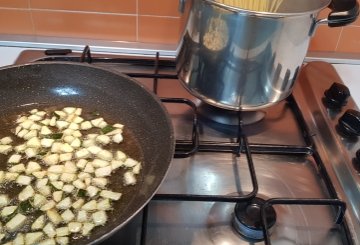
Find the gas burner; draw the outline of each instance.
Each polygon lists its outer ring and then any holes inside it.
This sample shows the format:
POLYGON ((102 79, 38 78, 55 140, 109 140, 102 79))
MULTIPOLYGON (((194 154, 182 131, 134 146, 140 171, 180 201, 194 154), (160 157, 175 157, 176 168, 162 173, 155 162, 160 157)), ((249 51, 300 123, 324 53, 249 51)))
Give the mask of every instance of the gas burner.
POLYGON ((230 125, 235 126, 239 124, 239 113, 241 113, 242 121, 242 125, 248 125, 253 124, 260 121, 265 117, 266 113, 262 111, 245 111, 241 112, 228 110, 212 106, 205 103, 201 103, 198 108, 199 112, 199 113, 202 117, 221 124, 230 125))
MULTIPOLYGON (((237 203, 235 207, 233 222, 233 225, 236 231, 240 233, 244 237, 256 240, 260 240, 264 239, 262 227, 261 216, 261 207, 265 204, 265 200, 261 198, 256 197, 251 200, 247 202, 237 203)), ((273 207, 270 206, 266 208, 266 215, 267 219, 268 229, 272 228, 276 221, 276 215, 275 211, 273 207)))

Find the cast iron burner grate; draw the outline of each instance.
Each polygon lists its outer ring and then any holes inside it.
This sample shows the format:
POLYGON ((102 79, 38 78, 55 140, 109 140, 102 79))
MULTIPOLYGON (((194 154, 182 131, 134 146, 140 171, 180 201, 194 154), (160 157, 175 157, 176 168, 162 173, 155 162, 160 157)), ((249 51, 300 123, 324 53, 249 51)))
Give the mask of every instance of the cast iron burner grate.
MULTIPOLYGON (((268 208, 274 205, 322 205, 331 206, 338 210, 335 222, 341 225, 347 244, 352 244, 349 229, 344 217, 346 208, 346 204, 338 199, 336 192, 322 161, 314 146, 314 142, 309 134, 305 121, 294 97, 291 95, 287 98, 287 102, 297 120, 298 124, 302 131, 306 146, 288 145, 264 144, 250 144, 247 138, 243 133, 243 127, 242 112, 238 112, 238 126, 237 141, 232 143, 217 141, 199 141, 197 120, 198 114, 196 105, 190 100, 183 98, 161 98, 163 103, 185 104, 191 108, 193 115, 193 126, 191 139, 187 140, 176 140, 176 147, 175 158, 184 158, 200 152, 225 153, 234 154, 239 158, 241 154, 245 154, 251 178, 253 189, 250 193, 232 196, 222 195, 173 194, 156 194, 152 200, 171 201, 182 201, 223 202, 236 203, 237 209, 247 203, 257 202, 258 187, 255 170, 252 158, 252 153, 261 154, 294 155, 308 155, 313 157, 319 169, 320 174, 323 178, 330 195, 333 198, 327 199, 306 199, 274 198, 261 203, 260 213, 261 223, 257 223, 256 227, 262 227, 263 239, 266 244, 271 244, 269 232, 269 228, 276 226, 274 218, 273 208, 268 208)), ((93 61, 105 63, 139 65, 143 66, 154 67, 154 72, 150 73, 125 73, 126 75, 136 78, 153 78, 153 92, 157 94, 158 79, 169 79, 178 80, 177 75, 169 74, 159 74, 159 67, 175 68, 175 62, 167 60, 160 60, 158 52, 153 60, 138 58, 134 59, 114 58, 102 58, 92 57, 89 46, 86 46, 80 57, 56 57, 50 56, 37 61, 57 61, 82 62, 92 63, 93 61)), ((148 204, 143 210, 140 242, 142 245, 146 243, 148 212, 148 204)), ((256 212, 258 219, 258 209, 256 212)))

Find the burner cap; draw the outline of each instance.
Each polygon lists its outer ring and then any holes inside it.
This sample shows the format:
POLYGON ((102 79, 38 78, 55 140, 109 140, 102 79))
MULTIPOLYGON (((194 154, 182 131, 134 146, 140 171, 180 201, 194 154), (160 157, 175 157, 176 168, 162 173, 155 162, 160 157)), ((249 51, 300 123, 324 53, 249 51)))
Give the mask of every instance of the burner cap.
MULTIPOLYGON (((246 237, 251 239, 260 240, 264 239, 262 228, 261 215, 261 208, 264 204, 266 200, 256 197, 251 200, 247 202, 237 203, 235 207, 234 220, 233 224, 236 230, 242 235, 246 237)), ((275 224, 276 220, 276 214, 274 208, 270 206, 266 208, 266 213, 268 228, 269 230, 275 224)))

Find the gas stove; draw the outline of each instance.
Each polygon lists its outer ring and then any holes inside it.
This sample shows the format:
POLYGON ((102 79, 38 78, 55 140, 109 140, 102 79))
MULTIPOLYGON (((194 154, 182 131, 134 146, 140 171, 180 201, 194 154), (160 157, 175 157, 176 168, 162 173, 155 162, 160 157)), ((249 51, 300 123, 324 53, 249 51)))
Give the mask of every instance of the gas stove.
POLYGON ((360 244, 360 143, 357 137, 360 133, 360 118, 356 106, 335 70, 330 64, 322 62, 312 62, 303 66, 293 93, 286 100, 259 112, 250 113, 222 111, 209 107, 188 93, 177 78, 174 60, 155 57, 140 57, 115 55, 93 54, 86 47, 83 53, 74 53, 69 50, 53 51, 26 50, 19 57, 15 64, 43 61, 53 61, 86 62, 120 72, 135 78, 159 96, 168 110, 174 127, 176 139, 176 151, 168 173, 157 193, 145 208, 117 233, 101 244, 188 244, 199 245, 214 244, 218 245, 249 244, 360 244))

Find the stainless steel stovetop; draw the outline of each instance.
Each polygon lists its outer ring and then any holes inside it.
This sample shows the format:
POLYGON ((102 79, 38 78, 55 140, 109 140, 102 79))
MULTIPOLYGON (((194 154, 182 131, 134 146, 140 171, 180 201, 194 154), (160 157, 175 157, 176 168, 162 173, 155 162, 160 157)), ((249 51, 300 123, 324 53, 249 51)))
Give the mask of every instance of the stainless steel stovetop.
MULTIPOLYGON (((303 68, 292 96, 286 101, 264 110, 265 116, 261 121, 242 127, 242 133, 246 135, 251 153, 250 160, 254 166, 258 189, 254 186, 249 169, 250 164, 245 147, 237 147, 238 126, 229 126, 216 123, 201 114, 202 103, 187 92, 177 79, 173 79, 175 72, 171 62, 159 63, 158 73, 168 77, 155 79, 157 94, 161 97, 185 98, 193 101, 199 110, 197 130, 199 139, 198 151, 188 157, 174 158, 167 176, 157 194, 144 211, 140 213, 116 234, 102 244, 149 244, 153 245, 170 244, 217 245, 264 244, 264 241, 249 239, 239 234, 233 226, 235 203, 228 200, 216 202, 212 201, 211 196, 240 196, 249 195, 257 191, 256 196, 267 200, 275 198, 278 202, 287 204, 273 204, 276 215, 276 222, 270 230, 270 244, 360 244, 360 190, 360 178, 355 165, 360 165, 355 159, 356 151, 360 149, 358 137, 345 137, 339 134, 338 120, 347 109, 357 109, 351 97, 345 106, 338 109, 329 109, 323 102, 324 92, 334 82, 341 83, 341 79, 330 64, 320 62, 310 63, 303 68), (328 199, 339 199, 347 204, 344 223, 335 224, 338 206, 323 205, 328 199), (295 205, 299 200, 293 199, 316 199, 319 205, 295 205), (199 195, 210 197, 207 202, 199 200, 199 195), (237 150, 241 150, 240 154, 236 154, 237 150)), ((187 104, 165 103, 171 116, 177 141, 178 156, 191 149, 194 110, 187 104)), ((128 73, 135 77, 150 89, 154 89, 154 79, 141 75, 145 73, 154 74, 154 66, 149 63, 138 63, 136 57, 127 57, 130 63, 99 62, 96 58, 105 55, 93 55, 93 64, 128 73)), ((16 63, 21 64, 45 58, 43 51, 27 50, 22 53, 16 63)), ((80 54, 72 54, 57 56, 61 59, 79 59, 80 54)))

